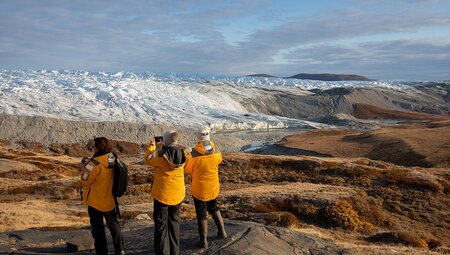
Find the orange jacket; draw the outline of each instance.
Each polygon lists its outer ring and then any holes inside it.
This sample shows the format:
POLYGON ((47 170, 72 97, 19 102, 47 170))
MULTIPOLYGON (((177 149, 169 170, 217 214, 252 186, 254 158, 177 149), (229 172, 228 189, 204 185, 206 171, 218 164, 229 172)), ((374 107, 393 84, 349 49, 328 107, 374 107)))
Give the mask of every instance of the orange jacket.
POLYGON ((202 201, 209 201, 215 199, 218 195, 220 191, 220 186, 218 172, 218 167, 222 160, 222 155, 219 149, 215 146, 213 142, 210 142, 212 149, 207 152, 204 148, 202 143, 198 143, 193 149, 185 168, 185 172, 191 175, 191 192, 194 197, 202 201))
POLYGON ((184 167, 187 160, 187 156, 184 150, 182 148, 182 155, 177 155, 180 157, 178 161, 173 159, 166 149, 156 150, 156 145, 151 144, 148 148, 144 156, 144 163, 151 165, 154 169, 153 180, 151 195, 153 198, 162 203, 168 205, 176 205, 180 203, 184 200, 185 194, 184 171, 184 167))
POLYGON ((80 181, 82 185, 83 194, 82 192, 83 204, 90 206, 100 211, 105 212, 112 211, 115 207, 114 198, 112 192, 114 170, 113 168, 115 160, 113 153, 109 153, 101 156, 95 157, 84 166, 80 181))

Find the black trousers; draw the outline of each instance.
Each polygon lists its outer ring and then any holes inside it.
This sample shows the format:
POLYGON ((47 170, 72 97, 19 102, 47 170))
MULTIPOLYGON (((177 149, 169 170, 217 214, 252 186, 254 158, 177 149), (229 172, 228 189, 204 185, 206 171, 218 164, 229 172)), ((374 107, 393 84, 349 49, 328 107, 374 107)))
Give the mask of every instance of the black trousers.
POLYGON ((88 212, 90 219, 91 229, 92 235, 95 241, 95 248, 96 254, 106 255, 108 254, 107 241, 105 231, 103 218, 105 218, 108 227, 111 234, 116 254, 118 254, 124 249, 123 244, 123 240, 119 224, 117 218, 117 214, 115 210, 107 212, 102 212, 94 208, 89 206, 88 208, 88 212))
POLYGON ((153 217, 155 225, 154 238, 154 248, 157 255, 163 254, 164 255, 178 255, 180 251, 180 239, 179 241, 180 225, 181 220, 180 217, 180 213, 181 203, 177 205, 172 206, 166 205, 154 199, 154 206, 153 217))
POLYGON ((218 207, 216 199, 215 199, 208 201, 202 201, 193 197, 195 207, 196 215, 198 220, 203 220, 207 219, 207 212, 209 212, 211 214, 217 211, 221 209, 218 207))

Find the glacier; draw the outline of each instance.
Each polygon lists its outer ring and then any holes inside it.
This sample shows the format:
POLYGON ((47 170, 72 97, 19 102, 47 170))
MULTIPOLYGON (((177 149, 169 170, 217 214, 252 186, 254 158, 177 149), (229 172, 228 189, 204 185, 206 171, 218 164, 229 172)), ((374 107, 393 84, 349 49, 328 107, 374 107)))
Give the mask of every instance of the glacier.
POLYGON ((251 90, 252 87, 265 87, 269 89, 288 89, 307 94, 310 89, 327 89, 339 87, 387 87, 400 90, 411 85, 400 82, 374 81, 346 81, 332 82, 276 78, 241 77, 219 76, 200 76, 181 74, 168 74, 117 72, 100 72, 53 70, 34 70, 16 71, 2 70, 0 74, 0 113, 14 115, 39 116, 70 120, 91 121, 119 121, 148 124, 159 124, 187 128, 193 128, 200 125, 208 125, 217 130, 243 130, 277 128, 321 128, 330 126, 309 121, 264 114, 248 110, 242 103, 249 98, 258 98, 258 90, 251 90))

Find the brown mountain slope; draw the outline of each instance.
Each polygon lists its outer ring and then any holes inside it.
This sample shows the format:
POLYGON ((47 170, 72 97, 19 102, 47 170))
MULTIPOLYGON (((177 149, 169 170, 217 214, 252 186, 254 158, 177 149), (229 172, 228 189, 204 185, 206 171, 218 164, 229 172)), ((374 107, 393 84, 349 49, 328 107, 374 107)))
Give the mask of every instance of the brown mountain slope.
POLYGON ((366 132, 362 132, 351 130, 315 130, 301 133, 287 137, 277 145, 284 147, 306 150, 337 157, 366 157, 371 159, 387 161, 400 165, 409 166, 418 166, 429 167, 433 166, 444 167, 450 166, 450 121, 437 122, 394 126, 366 132))
POLYGON ((353 111, 352 115, 357 118, 362 119, 394 119, 417 120, 431 120, 433 121, 446 120, 450 119, 449 115, 443 115, 431 114, 415 112, 409 112, 394 110, 390 110, 367 104, 357 103, 353 105, 353 111))

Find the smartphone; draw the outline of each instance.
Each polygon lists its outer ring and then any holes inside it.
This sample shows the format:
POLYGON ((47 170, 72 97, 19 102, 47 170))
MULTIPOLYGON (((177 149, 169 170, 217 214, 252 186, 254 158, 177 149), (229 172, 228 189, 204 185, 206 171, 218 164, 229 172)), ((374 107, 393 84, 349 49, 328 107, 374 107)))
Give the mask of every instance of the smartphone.
POLYGON ((154 138, 156 143, 163 142, 163 136, 155 136, 154 138))

